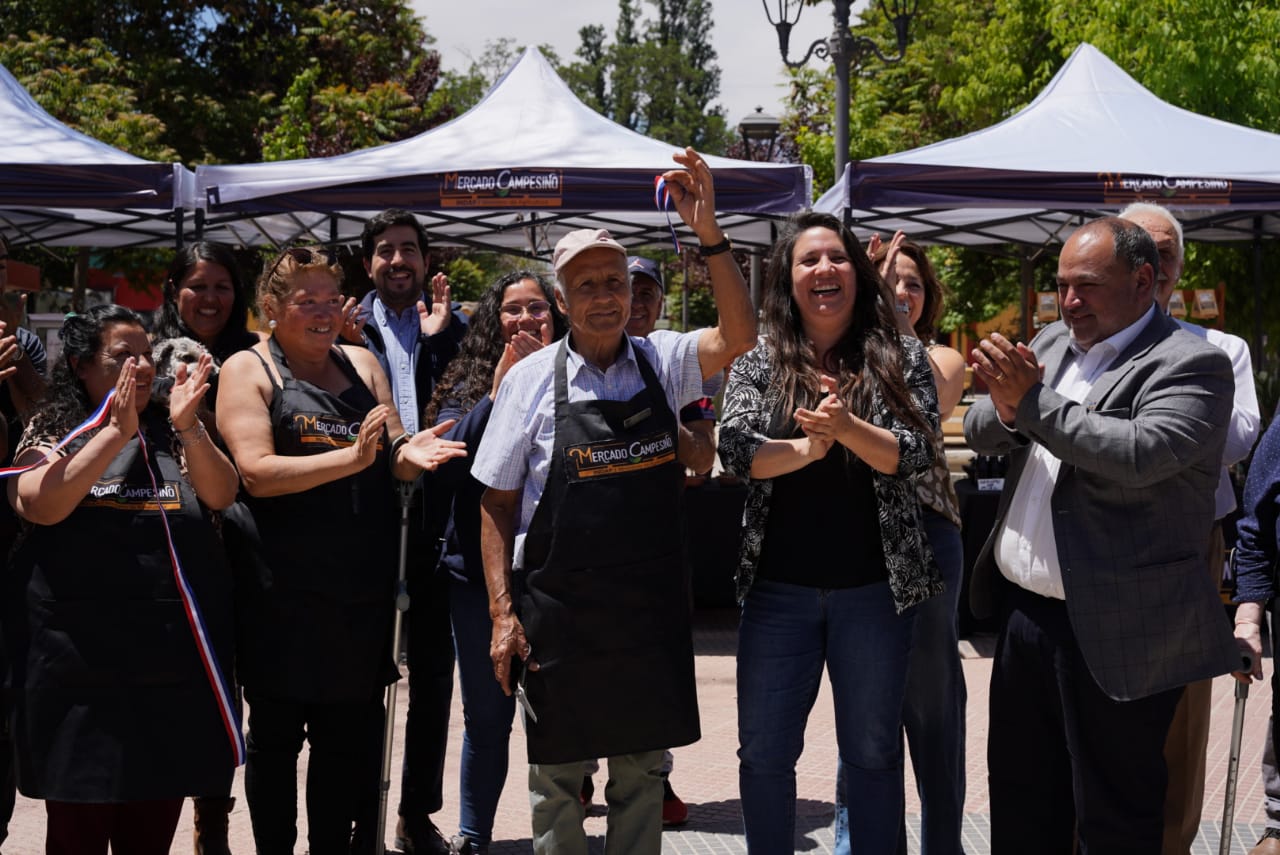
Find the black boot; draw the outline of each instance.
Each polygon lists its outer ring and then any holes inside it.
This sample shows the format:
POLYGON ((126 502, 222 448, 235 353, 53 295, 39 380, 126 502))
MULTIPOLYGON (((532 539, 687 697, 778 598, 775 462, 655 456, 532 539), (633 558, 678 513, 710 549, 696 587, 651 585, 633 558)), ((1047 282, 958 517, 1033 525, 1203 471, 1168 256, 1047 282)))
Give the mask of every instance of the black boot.
POLYGON ((228 840, 228 831, 229 815, 235 804, 235 798, 212 798, 198 797, 192 799, 194 811, 194 822, 193 839, 195 855, 230 855, 228 840))

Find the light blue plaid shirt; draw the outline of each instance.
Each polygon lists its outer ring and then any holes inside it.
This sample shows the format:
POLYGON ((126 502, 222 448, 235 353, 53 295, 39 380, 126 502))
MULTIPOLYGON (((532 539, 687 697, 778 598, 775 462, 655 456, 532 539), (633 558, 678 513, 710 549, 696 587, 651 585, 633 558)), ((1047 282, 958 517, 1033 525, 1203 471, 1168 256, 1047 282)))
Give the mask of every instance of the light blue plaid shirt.
POLYGON ((417 345, 421 329, 421 322, 416 306, 412 305, 401 311, 398 316, 387 308, 380 298, 374 298, 372 320, 381 329, 385 348, 385 356, 378 354, 384 370, 391 384, 393 397, 402 425, 407 433, 411 435, 419 431, 419 409, 416 389, 417 345))
MULTIPOLYGON (((558 342, 519 361, 504 378, 470 472, 479 482, 499 490, 523 489, 513 556, 513 568, 522 567, 524 537, 547 481, 555 437, 555 401, 553 375, 555 355, 560 346, 558 342)), ((702 330, 686 333, 658 330, 645 339, 629 337, 630 346, 605 372, 590 364, 571 347, 568 352, 566 369, 569 402, 596 400, 626 401, 645 388, 632 348, 639 348, 662 384, 672 413, 703 396, 704 387, 697 346, 702 330)))

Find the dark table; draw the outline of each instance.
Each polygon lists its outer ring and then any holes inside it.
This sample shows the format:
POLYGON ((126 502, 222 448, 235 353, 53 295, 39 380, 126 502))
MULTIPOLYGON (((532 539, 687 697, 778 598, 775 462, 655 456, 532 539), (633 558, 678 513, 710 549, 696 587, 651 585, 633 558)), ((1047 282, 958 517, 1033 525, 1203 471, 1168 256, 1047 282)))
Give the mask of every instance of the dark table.
POLYGON ((980 490, 974 479, 965 478, 955 483, 955 487, 959 501, 964 559, 964 570, 958 615, 960 635, 964 636, 977 632, 997 632, 998 620, 994 617, 979 620, 973 616, 969 606, 969 588, 973 567, 980 552, 995 524, 999 503, 1002 494, 1001 490, 980 490))
POLYGON ((685 489, 685 512, 694 601, 697 607, 732 607, 736 605, 735 577, 742 534, 742 516, 747 489, 744 483, 727 483, 717 479, 709 479, 702 483, 685 489))

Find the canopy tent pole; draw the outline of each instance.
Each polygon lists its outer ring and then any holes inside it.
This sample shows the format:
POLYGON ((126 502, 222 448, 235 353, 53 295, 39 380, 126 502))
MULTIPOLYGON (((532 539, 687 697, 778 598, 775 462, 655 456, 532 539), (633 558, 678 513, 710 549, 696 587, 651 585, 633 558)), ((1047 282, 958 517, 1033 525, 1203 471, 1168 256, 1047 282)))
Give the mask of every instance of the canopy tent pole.
POLYGON ((758 312, 762 305, 762 253, 758 250, 753 250, 750 255, 750 297, 753 308, 758 312))
POLYGON ((1262 251, 1263 219, 1260 215, 1253 219, 1254 236, 1252 243, 1254 339, 1253 343, 1252 364, 1256 367, 1263 365, 1263 314, 1261 309, 1263 297, 1263 256, 1262 251))
POLYGON ((689 267, 686 253, 681 253, 681 258, 683 278, 683 282, 681 292, 681 332, 689 332, 689 303, 688 294, 690 286, 689 267))
POLYGON ((1032 318, 1032 294, 1034 290, 1034 269, 1033 256, 1024 253, 1020 255, 1021 311, 1022 315, 1021 324, 1023 332, 1023 342, 1030 342, 1034 334, 1034 330, 1032 318))

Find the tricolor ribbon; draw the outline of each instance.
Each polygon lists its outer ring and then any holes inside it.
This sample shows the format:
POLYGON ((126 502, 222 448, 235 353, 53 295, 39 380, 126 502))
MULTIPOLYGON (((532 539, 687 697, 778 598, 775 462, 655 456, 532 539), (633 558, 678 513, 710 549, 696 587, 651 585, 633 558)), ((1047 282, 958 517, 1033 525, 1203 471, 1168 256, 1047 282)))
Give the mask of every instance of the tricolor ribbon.
MULTIPOLYGON (((245 745, 231 689, 225 680, 209 637, 206 623, 198 603, 182 569, 165 510, 160 500, 159 485, 151 467, 145 439, 140 428, 137 435, 167 539, 168 551, 175 579, 189 624, 203 665, 218 706, 221 719, 229 737, 237 767, 245 762, 245 745)), ((55 445, 41 460, 26 466, 0 468, 0 478, 17 475, 45 464, 68 444, 88 431, 101 426, 108 420, 111 404, 115 396, 113 388, 93 413, 55 445)))
POLYGON ((655 207, 664 214, 671 234, 675 251, 678 255, 682 251, 675 227, 670 216, 671 195, 663 176, 659 175, 654 178, 654 197, 655 207))
POLYGON ((246 749, 239 719, 233 700, 233 693, 226 681, 209 637, 206 623, 195 596, 187 580, 178 556, 165 510, 160 500, 159 486, 150 464, 146 442, 140 429, 138 435, 140 447, 153 488, 153 492, 165 531, 175 582, 179 590, 188 622, 210 685, 213 691, 220 715, 231 744, 236 766, 242 765, 246 758, 246 749))
POLYGON ((115 396, 114 387, 94 412, 84 421, 70 432, 61 440, 40 460, 32 464, 24 466, 14 466, 0 468, 0 478, 17 475, 45 464, 67 445, 88 431, 101 426, 107 421, 110 410, 110 406, 115 396))

